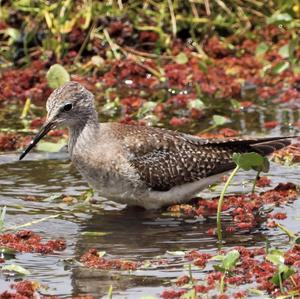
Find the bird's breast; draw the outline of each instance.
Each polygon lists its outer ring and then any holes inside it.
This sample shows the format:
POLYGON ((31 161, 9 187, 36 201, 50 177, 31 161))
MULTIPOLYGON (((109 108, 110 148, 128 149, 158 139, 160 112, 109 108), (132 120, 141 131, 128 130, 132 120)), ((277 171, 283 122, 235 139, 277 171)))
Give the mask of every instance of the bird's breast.
POLYGON ((124 155, 121 149, 113 146, 106 146, 102 144, 100 148, 94 148, 93 150, 81 148, 82 149, 75 148, 72 154, 71 159, 76 168, 78 169, 84 178, 88 181, 91 186, 99 191, 100 195, 110 198, 114 198, 130 196, 130 193, 140 192, 144 187, 138 175, 124 155))

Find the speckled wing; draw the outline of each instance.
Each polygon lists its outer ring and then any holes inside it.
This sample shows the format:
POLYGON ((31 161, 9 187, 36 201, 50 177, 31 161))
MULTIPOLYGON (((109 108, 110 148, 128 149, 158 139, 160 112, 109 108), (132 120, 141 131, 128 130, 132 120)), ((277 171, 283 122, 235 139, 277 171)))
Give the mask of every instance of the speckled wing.
POLYGON ((192 182, 232 169, 235 165, 232 161, 232 154, 235 152, 244 152, 255 151, 265 155, 270 153, 289 144, 290 140, 278 138, 252 139, 242 139, 238 138, 226 139, 204 139, 172 131, 153 128, 141 128, 131 126, 128 132, 122 132, 129 155, 130 162, 146 185, 154 190, 161 191, 166 191, 176 186, 192 182))

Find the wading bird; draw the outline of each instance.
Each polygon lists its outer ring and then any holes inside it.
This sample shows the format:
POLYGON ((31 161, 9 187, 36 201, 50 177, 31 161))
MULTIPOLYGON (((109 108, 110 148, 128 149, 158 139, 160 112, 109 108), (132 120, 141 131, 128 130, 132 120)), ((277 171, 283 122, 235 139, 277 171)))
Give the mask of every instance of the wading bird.
POLYGON ((77 82, 69 82, 63 86, 53 91, 47 101, 47 119, 41 129, 20 156, 20 161, 50 130, 60 126, 68 127, 69 131, 68 149, 71 160, 83 176, 100 195, 117 202, 133 206, 139 206, 149 209, 155 209, 169 204, 186 202, 202 189, 215 182, 224 174, 235 167, 232 157, 233 153, 256 152, 264 156, 270 154, 275 150, 282 148, 290 144, 290 139, 286 137, 254 138, 205 139, 182 133, 164 129, 142 126, 127 125, 116 123, 98 123, 98 114, 95 107, 93 94, 77 82))

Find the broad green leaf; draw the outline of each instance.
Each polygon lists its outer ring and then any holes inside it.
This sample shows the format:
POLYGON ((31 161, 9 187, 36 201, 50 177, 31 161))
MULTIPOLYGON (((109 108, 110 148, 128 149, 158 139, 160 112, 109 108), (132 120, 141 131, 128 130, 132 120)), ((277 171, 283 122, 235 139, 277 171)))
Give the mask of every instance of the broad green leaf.
POLYGON ((50 202, 57 202, 61 200, 63 196, 63 194, 54 194, 44 199, 43 201, 50 202))
POLYGON ((9 36, 13 41, 17 41, 20 36, 20 31, 14 28, 8 28, 5 30, 5 34, 9 36))
POLYGON ((225 268, 219 265, 213 265, 213 267, 215 270, 223 273, 227 271, 225 268))
POLYGON ((188 62, 188 58, 186 54, 183 52, 182 52, 178 54, 175 58, 176 63, 181 64, 186 64, 188 62))
POLYGON ((239 251, 235 250, 233 250, 229 252, 225 255, 225 257, 223 261, 223 267, 228 271, 234 267, 238 261, 240 256, 240 255, 239 251))
POLYGON ((194 99, 196 100, 192 100, 188 102, 188 108, 190 109, 194 109, 192 108, 196 109, 201 110, 206 107, 205 106, 205 105, 203 101, 199 99, 194 99))
POLYGON ((9 265, 6 265, 1 268, 2 271, 8 271, 15 272, 22 275, 29 275, 30 273, 31 272, 27 270, 21 266, 13 264, 9 265))
POLYGON ((92 56, 91 61, 91 63, 95 66, 100 67, 104 65, 104 60, 101 56, 95 55, 96 56, 92 56))
POLYGON ((183 251, 166 251, 166 253, 174 256, 185 256, 185 252, 183 251))
POLYGON ((285 265, 281 265, 284 266, 284 269, 282 269, 274 274, 271 280, 272 282, 278 286, 280 285, 280 275, 283 282, 285 280, 295 273, 295 271, 287 266, 285 265))
POLYGON ((234 110, 235 109, 241 109, 241 103, 238 101, 234 99, 231 99, 230 102, 234 110))
POLYGON ((266 173, 269 172, 270 167, 270 163, 267 157, 263 157, 263 161, 262 165, 256 166, 253 167, 254 170, 266 173))
POLYGON ((0 256, 10 257, 14 257, 17 252, 16 250, 6 247, 0 247, 0 256))
POLYGON ((217 256, 213 256, 213 257, 209 259, 212 260, 219 261, 223 261, 225 257, 225 255, 215 255, 217 256))
POLYGON ((81 232, 81 235, 84 236, 93 236, 91 237, 105 236, 111 234, 111 232, 95 232, 88 231, 84 232, 81 232))
POLYGON ((106 253, 106 251, 98 251, 97 253, 99 258, 100 256, 100 258, 103 257, 106 253))
POLYGON ((268 51, 269 47, 265 42, 261 42, 261 43, 257 45, 256 52, 255 51, 256 56, 260 56, 264 54, 268 51))
POLYGON ((250 153, 239 154, 241 153, 234 153, 232 158, 235 163, 241 168, 244 170, 249 171, 247 170, 253 169, 257 170, 258 168, 260 169, 265 167, 265 163, 264 157, 257 153, 253 152, 248 152, 250 153))
POLYGON ((290 56, 289 48, 289 44, 287 44, 283 46, 279 49, 279 53, 282 58, 289 58, 290 56))
POLYGON ((62 139, 57 143, 50 142, 44 141, 43 140, 38 143, 36 147, 38 151, 53 152, 58 152, 62 147, 66 145, 66 141, 62 139))
POLYGON ((205 61, 201 61, 201 59, 198 64, 200 69, 205 73, 207 73, 208 69, 208 67, 205 61))
POLYGON ((280 265, 284 264, 284 257, 282 255, 278 254, 268 254, 266 257, 266 259, 275 265, 279 266, 280 265))
POLYGON ((289 62, 285 61, 281 61, 283 62, 280 62, 273 67, 272 69, 272 73, 275 74, 281 74, 281 73, 289 68, 289 62))
POLYGON ((140 118, 144 116, 153 111, 157 104, 156 102, 152 101, 146 101, 138 111, 137 113, 137 117, 140 118))
POLYGON ((66 83, 70 81, 70 76, 69 74, 63 66, 59 64, 55 64, 51 66, 46 75, 48 83, 49 86, 54 89, 58 88, 62 86, 66 83))
POLYGON ((288 22, 292 21, 293 19, 291 15, 287 13, 274 13, 271 17, 267 18, 267 24, 281 23, 288 22))
POLYGON ((226 123, 230 122, 229 119, 223 116, 219 115, 213 115, 213 125, 218 126, 220 126, 226 123))
POLYGON ((282 250, 272 248, 271 247, 268 251, 269 254, 280 255, 284 256, 283 255, 283 254, 282 250))
POLYGON ((292 59, 294 58, 294 52, 299 43, 299 38, 293 38, 289 43, 289 58, 292 59))
POLYGON ((296 245, 297 244, 300 244, 300 237, 297 237, 295 240, 296 245))

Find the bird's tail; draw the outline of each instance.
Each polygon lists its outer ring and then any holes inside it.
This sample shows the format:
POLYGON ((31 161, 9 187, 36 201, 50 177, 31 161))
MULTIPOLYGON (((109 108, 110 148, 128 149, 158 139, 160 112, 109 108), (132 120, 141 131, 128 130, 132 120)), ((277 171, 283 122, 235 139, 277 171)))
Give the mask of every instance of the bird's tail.
POLYGON ((295 136, 290 136, 286 137, 279 137, 269 138, 258 140, 258 142, 253 144, 250 144, 250 147, 256 152, 264 156, 271 154, 275 151, 283 148, 291 144, 292 140, 292 138, 295 138, 295 136))

